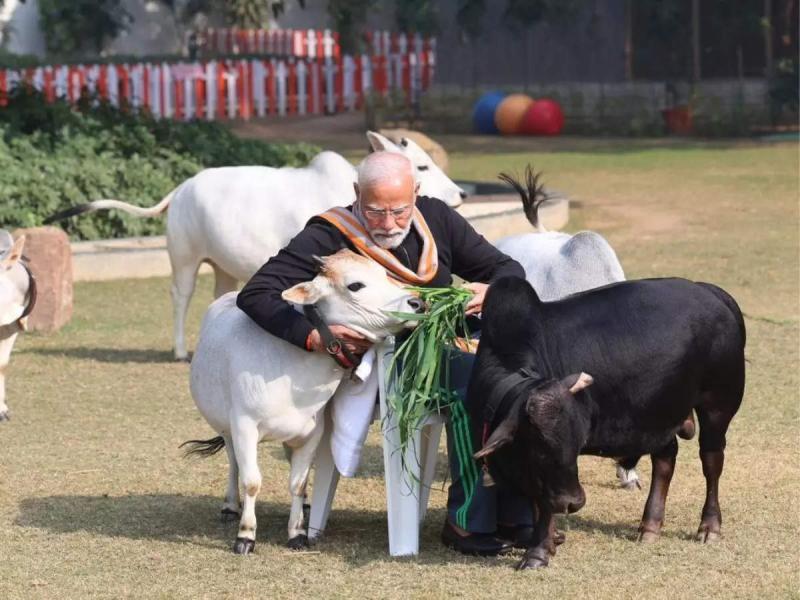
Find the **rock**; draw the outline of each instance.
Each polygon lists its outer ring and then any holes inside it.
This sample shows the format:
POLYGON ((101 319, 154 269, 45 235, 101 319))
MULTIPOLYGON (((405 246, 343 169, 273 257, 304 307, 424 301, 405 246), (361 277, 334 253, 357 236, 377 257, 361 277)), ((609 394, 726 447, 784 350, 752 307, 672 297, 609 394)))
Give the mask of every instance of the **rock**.
POLYGON ((398 145, 403 137, 409 138, 413 141, 429 154, 436 165, 445 172, 447 172, 449 164, 448 154, 441 145, 426 135, 417 131, 405 129, 382 129, 378 132, 398 145))
POLYGON ((26 240, 22 255, 28 259, 27 265, 37 280, 37 302, 28 319, 28 328, 34 331, 55 332, 70 320, 72 313, 73 290, 72 263, 70 244, 67 236, 61 229, 54 227, 35 227, 37 228, 18 229, 12 233, 15 238, 25 234, 26 240))

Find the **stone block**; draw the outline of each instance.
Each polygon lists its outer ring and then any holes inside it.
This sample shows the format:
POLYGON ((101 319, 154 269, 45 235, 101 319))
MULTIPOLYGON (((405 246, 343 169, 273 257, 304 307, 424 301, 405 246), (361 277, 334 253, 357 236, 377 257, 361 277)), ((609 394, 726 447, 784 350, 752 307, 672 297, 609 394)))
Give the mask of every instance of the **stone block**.
POLYGON ((28 260, 28 267, 36 278, 38 294, 36 304, 28 319, 28 328, 33 331, 48 332, 55 332, 70 320, 72 313, 73 291, 72 261, 70 244, 67 236, 61 229, 54 227, 38 227, 15 230, 12 235, 16 238, 24 234, 26 239, 23 254, 28 260))
POLYGON ((399 128, 397 129, 381 129, 379 133, 398 145, 403 137, 408 138, 414 142, 430 155, 434 163, 446 173, 449 166, 449 161, 448 154, 440 144, 423 133, 412 130, 399 128))

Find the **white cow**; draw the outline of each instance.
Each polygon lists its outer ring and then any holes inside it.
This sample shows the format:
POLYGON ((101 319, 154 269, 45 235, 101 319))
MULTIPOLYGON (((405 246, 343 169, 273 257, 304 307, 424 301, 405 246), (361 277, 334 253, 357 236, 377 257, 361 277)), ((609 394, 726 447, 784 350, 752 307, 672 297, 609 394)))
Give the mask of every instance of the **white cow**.
POLYGON ((36 300, 36 281, 21 261, 25 238, 21 235, 15 242, 7 231, 0 229, 0 422, 10 420, 9 409, 5 402, 5 371, 9 363, 10 355, 18 333, 26 329, 27 316, 33 308, 36 300))
MULTIPOLYGON (((303 500, 310 468, 324 428, 324 409, 345 374, 345 370, 325 354, 307 352, 266 332, 235 306, 235 293, 228 293, 212 303, 204 318, 196 351, 191 364, 191 393, 198 408, 219 437, 204 441, 190 440, 191 453, 209 455, 226 447, 230 469, 222 516, 239 513, 242 498, 239 531, 233 548, 236 553, 247 554, 254 549, 256 525, 255 501, 261 485, 261 476, 257 462, 257 444, 264 439, 281 441, 291 449, 289 486, 291 505, 288 527, 289 547, 300 548, 309 544, 303 518, 303 500)), ((424 308, 421 301, 389 280, 384 270, 375 262, 345 249, 322 260, 322 271, 312 281, 299 284, 283 292, 284 299, 297 305, 316 304, 325 322, 345 325, 376 341, 411 324, 400 321, 388 311, 419 312, 424 308)))
MULTIPOLYGON (((532 285, 541 299, 545 301, 554 301, 569 295, 605 285, 625 280, 624 271, 612 247, 600 234, 590 231, 582 231, 572 235, 564 233, 547 231, 538 217, 538 209, 548 197, 539 182, 540 176, 528 166, 526 170, 526 187, 507 174, 501 174, 500 178, 510 184, 520 194, 526 215, 538 232, 507 237, 497 242, 497 247, 503 252, 518 261, 524 268, 528 282, 532 285)), ((617 463, 617 475, 622 486, 628 489, 641 487, 636 469, 626 469, 617 463)))
MULTIPOLYGON (((47 223, 91 211, 103 209, 120 209, 137 216, 154 217, 162 215, 168 208, 166 232, 168 249, 172 270, 172 288, 175 359, 182 360, 189 358, 185 343, 185 317, 195 285, 197 272, 202 262, 210 263, 215 273, 215 298, 236 289, 237 281, 246 281, 301 230, 308 219, 334 206, 351 204, 355 199, 353 184, 356 180, 356 169, 339 154, 326 151, 315 156, 306 168, 277 168, 253 166, 206 169, 181 184, 152 208, 143 208, 115 200, 100 200, 51 216, 47 223)), ((407 156, 415 167, 421 194, 438 198, 456 208, 467 194, 448 178, 419 146, 405 137, 397 145, 380 134, 367 132, 372 149, 397 152, 407 156)))

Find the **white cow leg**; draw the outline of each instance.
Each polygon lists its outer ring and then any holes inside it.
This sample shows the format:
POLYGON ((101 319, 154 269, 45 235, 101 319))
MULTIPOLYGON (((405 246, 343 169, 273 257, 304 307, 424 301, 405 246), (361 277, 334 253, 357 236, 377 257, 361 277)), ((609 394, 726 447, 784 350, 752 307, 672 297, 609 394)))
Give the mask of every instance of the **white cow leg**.
POLYGON ((8 365, 12 348, 17 335, 15 334, 0 341, 0 423, 10 420, 10 413, 8 407, 5 402, 6 389, 5 384, 5 371, 8 365))
POLYGON ((185 322, 189 304, 195 287, 197 272, 200 265, 177 265, 173 264, 173 278, 171 290, 173 305, 174 335, 174 352, 176 360, 188 361, 188 354, 185 339, 185 322))
POLYGON ((317 418, 315 427, 311 434, 302 446, 293 448, 291 455, 289 490, 291 497, 291 506, 288 527, 288 547, 292 549, 300 549, 307 548, 309 544, 307 532, 304 521, 304 515, 303 506, 310 469, 324 430, 324 419, 322 413, 317 418))
POLYGON ((242 513, 237 536, 232 550, 238 554, 249 554, 254 550, 256 533, 256 523, 255 506, 257 494, 259 493, 262 479, 257 462, 257 446, 259 439, 258 429, 254 422, 245 418, 239 418, 233 425, 231 433, 236 460, 238 464, 240 493, 243 500, 242 505, 242 513))
POLYGON ((221 512, 221 517, 223 521, 229 521, 239 519, 241 512, 241 504, 238 481, 239 471, 234 450, 230 436, 223 436, 225 439, 225 446, 229 463, 229 470, 227 487, 224 501, 221 512))
POLYGON ((229 292, 237 290, 237 279, 232 276, 215 264, 212 264, 215 276, 214 298, 216 299, 229 292))
POLYGON ((5 402, 5 376, 4 372, 6 365, 0 365, 0 423, 1 423, 10 419, 10 415, 8 407, 5 402))

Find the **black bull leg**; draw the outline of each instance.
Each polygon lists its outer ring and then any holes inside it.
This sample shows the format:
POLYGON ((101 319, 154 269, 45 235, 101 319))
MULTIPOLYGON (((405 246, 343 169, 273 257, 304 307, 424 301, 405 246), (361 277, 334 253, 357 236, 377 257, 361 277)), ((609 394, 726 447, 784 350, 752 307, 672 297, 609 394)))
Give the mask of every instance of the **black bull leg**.
POLYGON ((550 554, 555 554, 556 542, 553 537, 555 530, 553 513, 547 501, 539 502, 534 501, 533 508, 533 514, 535 515, 534 532, 529 546, 523 558, 517 566, 517 570, 546 567, 549 563, 550 554))
POLYGON ((639 530, 639 541, 646 543, 654 542, 659 538, 664 519, 666 498, 674 471, 678 449, 677 440, 673 438, 671 442, 659 452, 651 454, 652 468, 652 479, 649 493, 639 530))

